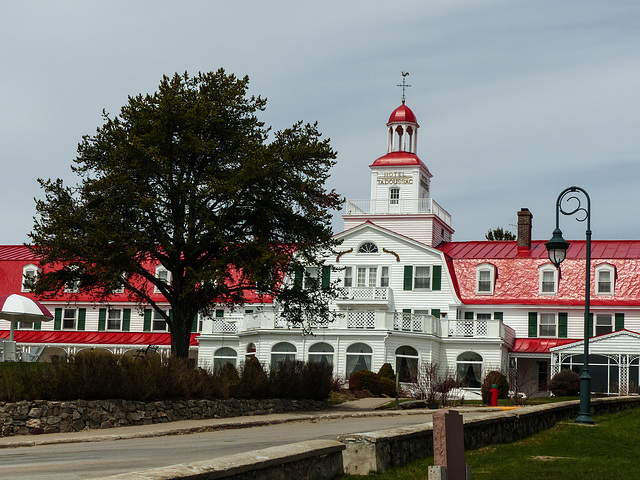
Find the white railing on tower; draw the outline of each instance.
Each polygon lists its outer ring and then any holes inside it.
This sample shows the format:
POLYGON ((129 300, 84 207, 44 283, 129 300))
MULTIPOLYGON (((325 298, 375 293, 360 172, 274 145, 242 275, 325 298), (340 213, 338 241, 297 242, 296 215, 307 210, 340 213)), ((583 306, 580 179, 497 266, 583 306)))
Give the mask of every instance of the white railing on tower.
POLYGON ((347 215, 392 215, 415 214, 434 214, 443 220, 447 225, 451 225, 451 218, 450 214, 431 198, 411 199, 404 199, 400 198, 395 200, 383 199, 374 200, 370 199, 352 200, 346 199, 343 212, 347 215))

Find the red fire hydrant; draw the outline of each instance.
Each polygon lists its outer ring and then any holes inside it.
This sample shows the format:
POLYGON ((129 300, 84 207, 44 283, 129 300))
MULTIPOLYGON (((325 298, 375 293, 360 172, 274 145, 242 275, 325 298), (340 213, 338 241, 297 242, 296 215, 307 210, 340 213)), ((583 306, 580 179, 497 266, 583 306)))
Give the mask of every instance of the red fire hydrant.
POLYGON ((491 406, 498 406, 498 392, 499 394, 498 385, 496 384, 492 384, 491 387, 491 406))

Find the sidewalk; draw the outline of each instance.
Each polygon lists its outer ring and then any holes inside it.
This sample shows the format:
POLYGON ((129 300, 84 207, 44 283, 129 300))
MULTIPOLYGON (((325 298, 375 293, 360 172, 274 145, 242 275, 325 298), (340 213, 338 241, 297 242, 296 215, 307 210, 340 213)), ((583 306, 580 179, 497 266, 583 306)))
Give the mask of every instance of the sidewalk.
POLYGON ((173 435, 179 435, 227 429, 235 429, 295 422, 326 420, 362 416, 383 416, 424 414, 425 410, 375 410, 381 406, 390 402, 389 398, 364 398, 316 411, 239 417, 189 420, 138 426, 126 426, 109 429, 85 430, 78 432, 0 437, 0 448, 11 448, 42 445, 87 442, 110 441, 134 438, 144 438, 173 435))

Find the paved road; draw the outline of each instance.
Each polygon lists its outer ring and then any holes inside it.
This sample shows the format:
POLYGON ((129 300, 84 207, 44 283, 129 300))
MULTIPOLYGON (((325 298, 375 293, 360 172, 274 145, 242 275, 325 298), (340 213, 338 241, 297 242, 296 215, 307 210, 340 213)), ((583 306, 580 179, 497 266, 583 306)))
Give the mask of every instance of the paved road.
POLYGON ((431 414, 420 415, 352 418, 294 423, 184 435, 139 439, 50 445, 4 449, 0 449, 0 476, 3 480, 20 479, 66 479, 84 479, 183 463, 191 462, 310 439, 335 439, 339 434, 369 431, 430 422, 431 414))

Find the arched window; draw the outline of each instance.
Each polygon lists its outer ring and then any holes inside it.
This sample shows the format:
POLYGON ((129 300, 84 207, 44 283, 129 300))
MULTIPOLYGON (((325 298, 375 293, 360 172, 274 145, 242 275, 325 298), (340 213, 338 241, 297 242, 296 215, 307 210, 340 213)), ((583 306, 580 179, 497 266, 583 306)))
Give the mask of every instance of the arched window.
POLYGON ((458 355, 456 364, 457 378, 462 387, 473 388, 480 388, 481 386, 483 362, 482 356, 477 353, 471 351, 467 351, 458 355))
POLYGON ((604 263, 595 267, 595 277, 596 295, 614 295, 615 277, 615 266, 604 263))
POLYGON ((288 342, 279 342, 272 347, 271 354, 271 364, 274 365, 280 362, 289 361, 295 361, 297 349, 294 345, 288 342))
POLYGON ((347 348, 346 355, 346 372, 347 376, 356 371, 363 370, 371 370, 372 366, 372 348, 368 345, 364 343, 354 343, 347 348))
POLYGON ((487 263, 482 263, 476 267, 476 294, 481 295, 492 295, 494 291, 495 277, 495 266, 491 264, 487 263))
POLYGON ((378 248, 376 244, 372 242, 365 242, 360 245, 360 246, 358 250, 358 253, 378 253, 378 248))
POLYGON ((214 353, 214 361, 213 366, 215 370, 221 367, 226 364, 231 364, 236 366, 237 362, 237 352, 233 348, 227 347, 222 347, 217 349, 214 353))
POLYGON ((539 268, 539 293, 542 295, 553 295, 557 294, 558 288, 558 269, 550 263, 543 265, 539 268))
POLYGON ((253 343, 249 343, 246 348, 245 359, 246 359, 257 356, 256 355, 256 345, 253 343))
POLYGON ((397 348, 395 353, 396 357, 396 372, 399 372, 399 380, 402 382, 415 382, 417 378, 418 366, 418 353, 416 349, 410 346, 402 346, 397 348))
POLYGON ((309 362, 318 362, 326 364, 333 365, 334 348, 329 344, 324 342, 320 342, 313 345, 309 348, 309 362))
POLYGON ((38 276, 42 270, 41 268, 33 264, 28 264, 23 267, 23 275, 22 292, 30 292, 34 288, 37 281, 38 276))

